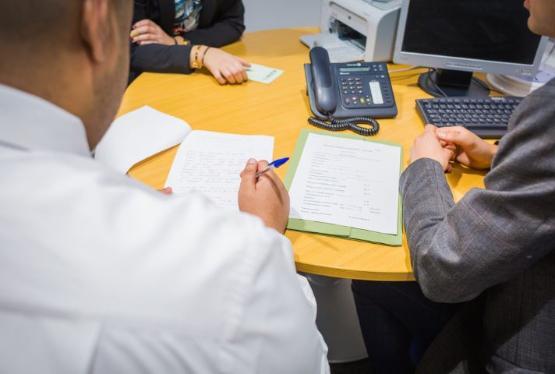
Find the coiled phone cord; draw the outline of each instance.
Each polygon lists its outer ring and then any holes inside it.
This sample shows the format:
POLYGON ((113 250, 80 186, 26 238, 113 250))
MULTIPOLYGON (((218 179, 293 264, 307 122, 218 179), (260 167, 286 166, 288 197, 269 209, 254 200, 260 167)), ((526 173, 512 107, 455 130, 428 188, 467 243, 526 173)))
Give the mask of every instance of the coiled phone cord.
POLYGON ((312 125, 326 130, 337 131, 350 130, 362 136, 373 136, 377 134, 380 128, 379 124, 374 118, 361 116, 359 117, 354 117, 346 119, 337 119, 329 118, 324 120, 314 117, 310 117, 307 121, 312 125), (370 127, 359 126, 362 124, 370 125, 370 127))

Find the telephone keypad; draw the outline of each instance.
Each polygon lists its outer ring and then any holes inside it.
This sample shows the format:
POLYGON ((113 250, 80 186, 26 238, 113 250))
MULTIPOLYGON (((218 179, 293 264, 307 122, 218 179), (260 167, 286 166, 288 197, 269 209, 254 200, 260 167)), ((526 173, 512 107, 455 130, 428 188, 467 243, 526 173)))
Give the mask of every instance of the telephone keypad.
POLYGON ((340 78, 340 89, 343 106, 347 108, 365 108, 378 105, 389 106, 392 99, 392 94, 389 88, 387 72, 385 63, 365 63, 357 65, 366 71, 356 72, 339 69, 342 74, 338 74, 340 78))

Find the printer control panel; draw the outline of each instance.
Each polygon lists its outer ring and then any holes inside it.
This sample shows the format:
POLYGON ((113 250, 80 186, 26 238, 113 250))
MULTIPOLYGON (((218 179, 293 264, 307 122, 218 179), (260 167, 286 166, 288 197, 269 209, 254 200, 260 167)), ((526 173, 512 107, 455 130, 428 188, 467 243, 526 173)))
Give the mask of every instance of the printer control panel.
POLYGON ((387 106, 391 106, 394 102, 390 80, 386 63, 360 63, 353 63, 333 64, 336 71, 336 77, 339 78, 337 83, 341 98, 342 106, 348 109, 363 109, 371 107, 387 106))

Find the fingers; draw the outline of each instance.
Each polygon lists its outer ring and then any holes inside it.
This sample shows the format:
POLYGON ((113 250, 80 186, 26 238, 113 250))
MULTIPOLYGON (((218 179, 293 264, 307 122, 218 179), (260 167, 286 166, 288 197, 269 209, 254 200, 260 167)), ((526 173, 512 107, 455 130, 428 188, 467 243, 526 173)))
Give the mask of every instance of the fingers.
POLYGON ((228 82, 232 84, 239 84, 247 80, 246 71, 241 65, 234 62, 231 64, 222 68, 223 75, 228 82))
POLYGON ((458 145, 464 147, 470 146, 474 144, 477 136, 472 133, 468 130, 463 127, 457 126, 453 127, 450 127, 438 129, 436 133, 439 139, 444 141, 458 145))
POLYGON ((130 33, 131 41, 140 45, 157 43, 160 44, 171 45, 175 44, 175 40, 164 32, 157 24, 149 20, 143 20, 136 23, 130 33))
POLYGON ((236 57, 239 62, 240 62, 243 67, 247 68, 251 67, 251 64, 245 60, 239 57, 236 57))
POLYGON ((145 34, 154 34, 155 30, 151 25, 146 25, 138 27, 137 27, 132 30, 131 29, 130 36, 132 38, 134 38, 140 35, 145 34))
MULTIPOLYGON (((265 170, 267 168, 268 164, 269 163, 265 160, 259 160, 257 164, 257 172, 261 172, 265 170)), ((265 174, 273 172, 273 170, 268 170, 265 174)), ((269 175, 270 177, 270 174, 269 175)))
MULTIPOLYGON (((288 195, 287 191, 283 183, 277 174, 273 170, 269 170, 260 176, 256 184, 256 188, 264 188, 269 187, 273 189, 275 194, 278 198, 280 202, 280 204, 284 204, 286 199, 288 195)), ((265 170, 268 165, 268 161, 258 161, 258 172, 265 170)))
POLYGON ((237 84, 238 83, 242 83, 244 80, 243 73, 245 72, 242 70, 240 71, 239 71, 234 74, 234 78, 237 84))
MULTIPOLYGON (((259 177, 258 183, 265 183, 264 181, 265 179, 271 181, 273 185, 277 188, 280 196, 284 193, 288 193, 287 192, 283 183, 279 177, 272 168, 259 177)), ((258 172, 265 170, 268 166, 268 162, 264 160, 258 161, 258 172)))
POLYGON ((144 19, 135 23, 132 27, 133 29, 144 26, 151 26, 156 24, 151 20, 149 19, 144 19))
POLYGON ((158 39, 157 35, 151 34, 142 34, 133 38, 132 40, 134 43, 138 43, 140 44, 143 42, 156 42, 159 40, 158 39))
POLYGON ((251 65, 244 60, 229 54, 228 53, 216 48, 210 48, 206 53, 204 57, 205 66, 208 68, 220 84, 230 83, 233 84, 239 84, 249 79, 246 72, 247 67, 251 65), (220 77, 221 77, 225 80, 223 83, 220 77))
POLYGON ((224 68, 223 70, 222 68, 222 75, 225 77, 226 81, 232 84, 233 84, 237 83, 235 79, 234 74, 230 71, 228 69, 224 68))
POLYGON ((463 152, 456 156, 456 161, 460 163, 460 164, 467 165, 467 166, 471 164, 471 161, 467 154, 463 152))
POLYGON ((216 70, 212 72, 212 73, 214 77, 218 82, 221 85, 225 85, 227 82, 225 78, 222 75, 219 70, 216 70))
POLYGON ((251 158, 247 162, 246 166, 240 175, 241 179, 240 189, 255 189, 256 181, 257 181, 256 174, 258 166, 257 161, 251 158))

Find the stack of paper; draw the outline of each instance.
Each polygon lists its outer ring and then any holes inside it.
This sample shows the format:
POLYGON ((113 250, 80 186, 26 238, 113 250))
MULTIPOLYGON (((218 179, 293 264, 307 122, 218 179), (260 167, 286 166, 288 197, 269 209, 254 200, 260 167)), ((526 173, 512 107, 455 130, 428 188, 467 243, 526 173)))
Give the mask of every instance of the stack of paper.
POLYGON ((399 180, 402 150, 401 146, 365 140, 353 135, 321 133, 304 130, 301 134, 285 180, 291 196, 291 209, 288 229, 314 232, 394 245, 402 245, 401 212, 399 194, 399 180))

